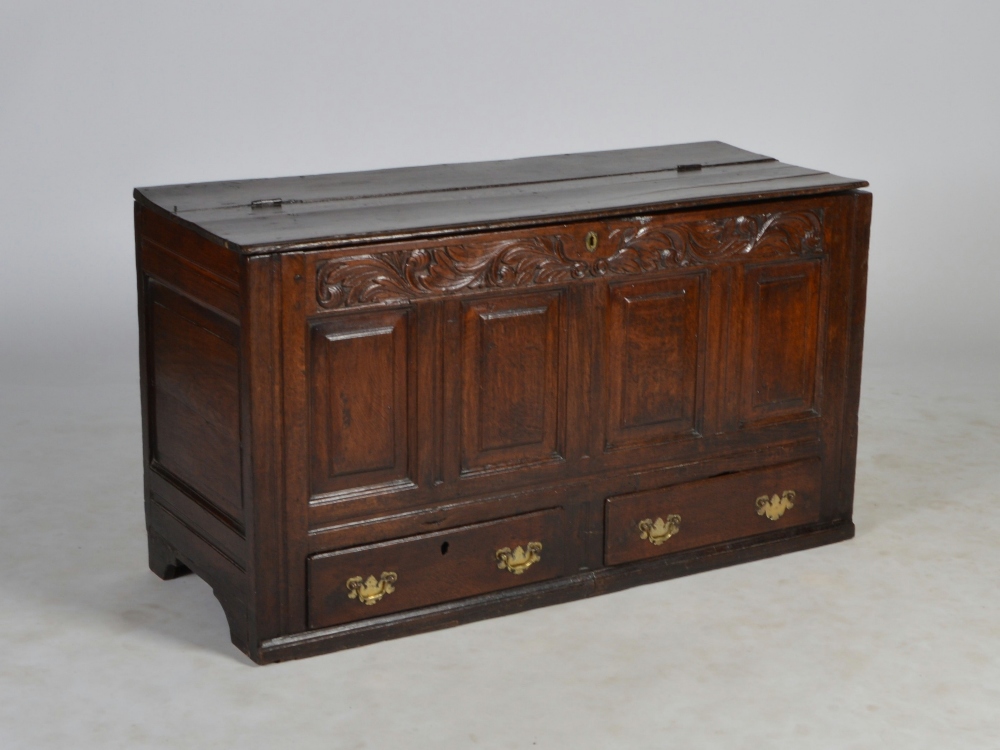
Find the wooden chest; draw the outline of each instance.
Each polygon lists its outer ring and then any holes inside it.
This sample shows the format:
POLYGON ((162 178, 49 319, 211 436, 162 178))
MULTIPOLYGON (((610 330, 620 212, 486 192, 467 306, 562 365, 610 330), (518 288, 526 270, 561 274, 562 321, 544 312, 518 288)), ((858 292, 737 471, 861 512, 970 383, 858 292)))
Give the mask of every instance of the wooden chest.
POLYGON ((715 142, 622 151, 346 174, 159 187, 135 190, 146 509, 151 569, 165 579, 193 570, 212 586, 228 617, 233 642, 257 662, 271 662, 370 643, 850 538, 871 197, 861 181, 801 168, 715 142))

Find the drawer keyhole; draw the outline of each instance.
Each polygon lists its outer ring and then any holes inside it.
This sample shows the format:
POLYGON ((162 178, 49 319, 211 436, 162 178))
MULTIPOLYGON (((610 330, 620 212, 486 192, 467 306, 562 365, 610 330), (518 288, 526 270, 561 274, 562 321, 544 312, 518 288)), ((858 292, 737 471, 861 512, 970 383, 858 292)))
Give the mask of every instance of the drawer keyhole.
POLYGON ((441 554, 443 555, 447 554, 449 547, 449 543, 446 541, 441 544, 441 554))

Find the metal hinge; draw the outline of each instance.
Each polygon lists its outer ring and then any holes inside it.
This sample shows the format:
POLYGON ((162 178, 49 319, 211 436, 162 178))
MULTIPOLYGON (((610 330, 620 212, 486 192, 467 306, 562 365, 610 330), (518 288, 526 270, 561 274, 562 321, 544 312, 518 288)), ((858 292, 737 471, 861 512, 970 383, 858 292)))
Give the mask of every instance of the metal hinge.
POLYGON ((268 208, 281 207, 283 202, 282 198, 273 198, 269 199, 265 199, 255 200, 250 203, 250 209, 268 208))

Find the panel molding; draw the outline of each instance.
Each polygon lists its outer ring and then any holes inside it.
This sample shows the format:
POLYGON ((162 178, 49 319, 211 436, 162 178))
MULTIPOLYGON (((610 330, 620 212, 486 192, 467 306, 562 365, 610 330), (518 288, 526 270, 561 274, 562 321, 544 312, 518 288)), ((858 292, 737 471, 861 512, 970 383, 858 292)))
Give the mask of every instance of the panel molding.
POLYGON ((822 260, 757 266, 746 269, 743 281, 745 298, 742 313, 745 317, 745 334, 743 340, 741 426, 776 420, 784 420, 818 415, 819 392, 822 352, 820 332, 822 297, 822 260))
POLYGON ((311 497, 323 496, 328 502, 330 495, 352 494, 375 487, 411 482, 415 460, 412 455, 411 424, 413 419, 412 336, 412 317, 409 310, 367 312, 315 321, 310 325, 308 361, 311 474, 311 497))
POLYGON ((563 460, 565 453, 566 377, 565 294, 561 289, 529 295, 516 295, 497 299, 467 302, 463 306, 462 350, 460 359, 461 381, 465 394, 460 415, 461 443, 461 473, 465 475, 489 471, 498 466, 507 469, 563 460))
POLYGON ((699 435, 703 418, 709 293, 707 276, 703 271, 661 279, 610 286, 608 292, 609 300, 605 336, 607 340, 604 366, 607 377, 604 451, 611 451, 644 444, 653 445, 680 437, 699 435), (677 371, 669 375, 661 371, 665 365, 677 371))

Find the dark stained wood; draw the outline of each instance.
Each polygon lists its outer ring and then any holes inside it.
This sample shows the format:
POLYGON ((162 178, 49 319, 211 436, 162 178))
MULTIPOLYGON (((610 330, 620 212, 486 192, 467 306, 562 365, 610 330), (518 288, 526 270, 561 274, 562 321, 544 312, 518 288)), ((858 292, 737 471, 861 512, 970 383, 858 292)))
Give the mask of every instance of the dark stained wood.
POLYGON ((197 276, 201 276, 212 282, 237 290, 239 286, 239 255, 231 249, 217 245, 188 230, 174 219, 163 215, 156 211, 144 209, 136 204, 136 226, 141 229, 142 244, 147 248, 173 256, 175 260, 189 267, 197 276))
POLYGON ((605 564, 612 565, 658 556, 816 522, 820 516, 820 460, 810 460, 794 464, 746 472, 633 494, 609 498, 607 504, 605 564), (644 520, 666 519, 677 515, 677 532, 658 545, 642 538, 639 523, 644 520), (788 491, 794 492, 793 506, 775 521, 760 513, 755 501, 762 497, 769 499, 776 495, 780 497, 788 491))
POLYGON ((180 561, 175 550, 157 533, 151 531, 147 534, 149 565, 151 571, 163 580, 170 580, 191 573, 191 570, 180 561))
POLYGON ((463 363, 461 378, 464 390, 462 400, 463 472, 500 464, 525 464, 562 458, 561 431, 558 419, 565 409, 561 393, 564 376, 563 295, 557 291, 543 294, 507 296, 469 303, 463 309, 463 363))
POLYGON ((151 281, 149 298, 151 303, 148 316, 150 357, 153 373, 151 387, 150 418, 153 425, 151 458, 155 467, 170 476, 182 478, 204 501, 229 517, 238 529, 243 527, 242 483, 240 475, 239 391, 237 328, 222 317, 151 281))
POLYGON ((234 322, 238 322, 239 308, 238 288, 222 282, 216 277, 199 270, 194 264, 188 263, 176 253, 171 253, 154 243, 143 241, 141 245, 143 270, 150 278, 154 278, 162 285, 185 294, 205 307, 210 307, 234 322))
POLYGON ((274 638, 262 643, 257 660, 264 664, 285 661, 362 646, 394 638, 404 637, 608 593, 642 585, 812 548, 853 538, 856 529, 850 521, 817 525, 708 547, 692 552, 655 558, 566 576, 535 584, 400 613, 274 638))
MULTIPOLYGON (((280 468, 283 485, 278 498, 283 516, 283 532, 281 536, 285 576, 278 581, 277 597, 282 601, 282 633, 298 632, 307 628, 305 560, 307 556, 312 497, 310 474, 309 396, 307 368, 308 327, 304 321, 308 296, 302 292, 306 285, 305 260, 301 253, 280 255, 280 308, 282 326, 280 338, 280 398, 283 432, 279 441, 283 446, 283 462, 280 468)), ((337 507, 340 502, 326 503, 319 507, 337 507)))
MULTIPOLYGON (((239 648, 249 654, 251 646, 247 639, 250 615, 247 603, 246 569, 219 552, 198 530, 187 525, 160 503, 154 502, 147 504, 147 517, 148 537, 160 539, 169 551, 170 556, 183 567, 196 573, 211 586, 216 597, 222 605, 230 626, 231 640, 239 648)), ((155 569, 152 554, 150 562, 155 573, 160 576, 160 570, 155 569)), ((154 539, 150 544, 151 549, 158 542, 154 539)), ((163 558, 158 558, 157 565, 161 564, 163 558)))
POLYGON ((233 561, 241 567, 246 567, 249 558, 246 538, 243 528, 228 515, 221 511, 190 486, 185 484, 161 471, 153 470, 150 479, 150 495, 152 499, 173 514, 180 522, 193 529, 197 529, 200 535, 223 556, 233 561))
POLYGON ((315 248, 357 238, 401 238, 457 226, 468 230, 517 224, 524 221, 605 215, 616 210, 636 211, 654 207, 673 208, 698 202, 825 193, 862 187, 868 183, 788 165, 720 143, 710 142, 675 146, 482 163, 347 174, 136 189, 136 200, 170 213, 222 244, 232 244, 247 252, 315 248), (679 165, 698 165, 700 169, 678 171, 679 165))
POLYGON ((611 286, 606 332, 609 399, 607 449, 643 442, 657 443, 680 433, 692 434, 699 431, 699 392, 705 354, 700 343, 706 341, 707 296, 703 291, 705 274, 697 273, 649 282, 611 286))
POLYGON ((345 550, 316 555, 309 558, 309 618, 311 627, 318 628, 415 608, 550 579, 567 573, 568 527, 564 512, 559 508, 536 513, 345 550), (391 573, 393 590, 372 604, 363 604, 347 587, 347 581, 355 576, 380 578, 383 573, 391 573), (499 566, 497 554, 500 550, 526 549, 530 543, 540 544, 539 560, 517 574, 499 566))
POLYGON ((165 579, 191 570, 210 583, 226 613, 234 642, 258 663, 293 658, 590 595, 850 537, 870 202, 853 181, 795 167, 717 143, 297 179, 169 187, 137 191, 136 229, 146 510, 151 570, 165 579), (349 597, 348 578, 395 573, 394 591, 369 607, 349 597), (518 576, 497 568, 496 549, 542 542, 542 559, 518 576), (681 530, 659 546, 640 538, 639 522, 679 514, 681 530), (755 502, 794 490, 793 506, 775 521, 758 514, 755 502), (249 201, 278 197, 285 203, 249 208, 249 201))
POLYGON ((371 485, 408 478, 408 358, 410 329, 406 311, 388 311, 340 317, 312 326, 310 340, 310 395, 312 486, 315 495, 366 484, 371 485), (371 363, 379 363, 373 370, 371 363))
POLYGON ((676 170, 679 164, 710 166, 770 162, 775 159, 716 142, 704 142, 602 152, 568 154, 495 161, 412 167, 310 176, 201 183, 137 189, 140 194, 152 197, 168 210, 175 206, 181 212, 248 205, 252 202, 284 196, 290 200, 306 202, 374 196, 394 196, 417 193, 466 190, 486 186, 514 186, 676 170))
POLYGON ((815 439, 771 444, 766 448, 742 452, 730 452, 704 460, 666 464, 637 471, 602 472, 544 484, 540 487, 503 492, 488 492, 421 507, 413 507, 391 514, 373 514, 355 521, 334 523, 328 526, 314 526, 309 536, 309 550, 314 553, 405 537, 529 512, 542 508, 559 506, 571 511, 576 505, 582 514, 596 516, 580 533, 581 537, 596 544, 596 554, 580 563, 585 567, 603 566, 605 504, 608 497, 627 492, 653 490, 763 466, 779 465, 817 456, 821 449, 815 439))
POLYGON ((744 329, 746 353, 743 358, 743 423, 790 416, 815 410, 816 381, 819 373, 816 362, 820 313, 820 288, 821 260, 797 263, 777 264, 752 268, 745 273, 744 329))
POLYGON ((850 316, 845 326, 845 342, 847 366, 844 373, 843 417, 840 421, 842 437, 839 483, 836 504, 831 504, 833 517, 851 518, 853 511, 858 432, 858 417, 860 398, 868 261, 868 253, 872 206, 872 194, 859 192, 853 196, 849 227, 850 243, 854 251, 848 256, 851 262, 849 283, 850 316))
POLYGON ((284 443, 281 407, 283 379, 274 375, 281 372, 282 363, 280 302, 281 298, 281 259, 277 256, 255 257, 240 266, 241 290, 241 382, 241 439, 244 446, 241 469, 248 509, 246 516, 246 536, 254 542, 246 566, 246 586, 251 593, 248 603, 253 612, 248 618, 247 651, 255 658, 257 643, 289 631, 286 621, 288 607, 285 582, 288 578, 286 562, 287 530, 286 508, 283 499, 282 472, 284 443))

